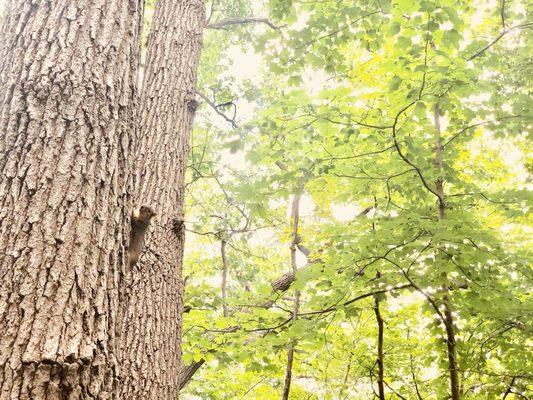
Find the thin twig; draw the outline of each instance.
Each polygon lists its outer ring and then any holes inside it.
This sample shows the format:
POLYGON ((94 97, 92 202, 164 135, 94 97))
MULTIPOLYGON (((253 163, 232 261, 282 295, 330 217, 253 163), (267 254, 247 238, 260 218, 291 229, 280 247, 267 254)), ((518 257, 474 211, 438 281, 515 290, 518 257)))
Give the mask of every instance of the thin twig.
POLYGON ((498 118, 494 120, 488 120, 473 124, 466 127, 462 129, 455 134, 442 145, 443 149, 445 147, 459 136, 465 132, 473 128, 489 123, 493 123, 508 119, 519 118, 523 116, 519 115, 513 115, 515 116, 510 116, 498 118))

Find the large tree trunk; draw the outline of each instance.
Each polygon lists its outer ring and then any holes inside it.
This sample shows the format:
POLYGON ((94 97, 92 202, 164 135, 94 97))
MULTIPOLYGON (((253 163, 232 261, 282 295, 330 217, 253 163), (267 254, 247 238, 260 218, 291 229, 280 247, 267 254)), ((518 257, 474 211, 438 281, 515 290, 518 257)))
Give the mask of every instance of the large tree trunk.
POLYGON ((6 7, 0 44, 0 399, 100 399, 117 398, 119 356, 117 344, 119 289, 124 255, 123 244, 128 225, 124 223, 127 211, 128 164, 134 122, 142 5, 141 0, 66 0, 44 1, 11 0, 6 7))
POLYGON ((179 391, 180 381, 182 301, 183 287, 181 278, 184 238, 183 213, 184 177, 189 145, 189 138, 196 106, 195 96, 197 70, 202 44, 202 36, 205 23, 205 8, 202 0, 158 0, 148 42, 146 67, 139 111, 139 145, 136 150, 135 161, 137 170, 134 201, 137 206, 143 204, 151 206, 157 214, 152 221, 146 240, 145 250, 139 262, 128 276, 123 332, 125 345, 123 363, 125 374, 121 399, 176 399, 179 391))

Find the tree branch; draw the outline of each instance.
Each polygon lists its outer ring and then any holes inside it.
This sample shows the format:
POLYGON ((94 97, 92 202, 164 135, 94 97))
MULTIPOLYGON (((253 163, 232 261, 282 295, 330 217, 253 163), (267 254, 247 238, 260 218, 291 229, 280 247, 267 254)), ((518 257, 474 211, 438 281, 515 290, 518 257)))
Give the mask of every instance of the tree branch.
POLYGON ((183 366, 182 367, 179 373, 178 380, 179 385, 179 389, 182 390, 201 366, 205 363, 205 361, 202 357, 202 359, 189 365, 183 366))
POLYGON ((455 134, 442 145, 443 149, 444 148, 459 136, 465 132, 473 128, 489 123, 493 123, 508 119, 519 118, 523 116, 519 115, 512 115, 514 116, 510 116, 498 118, 494 120, 488 120, 477 123, 467 126, 459 131, 455 134))
POLYGON ((508 388, 504 394, 502 398, 502 400, 505 400, 509 394, 511 394, 513 386, 515 382, 517 377, 515 376, 513 376, 511 381, 508 387, 508 388))
POLYGON ((281 28, 273 24, 268 18, 254 17, 245 17, 241 18, 229 18, 214 22, 207 25, 206 24, 206 28, 211 29, 217 29, 215 30, 225 29, 230 26, 239 25, 244 25, 248 24, 261 23, 266 25, 275 30, 279 30, 281 28))
MULTIPOLYGON (((392 133, 393 143, 401 159, 409 165, 414 168, 422 183, 424 187, 438 199, 439 205, 444 205, 444 199, 433 189, 429 185, 421 171, 419 167, 414 164, 406 155, 401 149, 399 143, 397 136, 397 126, 400 116, 403 114, 420 100, 424 89, 426 84, 426 72, 423 72, 422 81, 417 98, 410 103, 404 107, 399 111, 394 119, 394 122, 392 126, 392 133)), ((427 66, 428 41, 426 41, 425 52, 424 65, 427 66)))
POLYGON ((498 42, 507 34, 517 29, 527 28, 533 26, 533 23, 526 23, 518 25, 512 27, 508 29, 503 30, 493 41, 488 44, 483 48, 467 59, 467 61, 470 61, 484 54, 487 50, 493 46, 498 42))
POLYGON ((215 104, 214 102, 209 99, 206 95, 199 91, 195 92, 220 116, 233 126, 233 128, 237 130, 238 126, 236 123, 234 118, 231 118, 227 116, 222 112, 219 109, 220 105, 215 104))
POLYGON ((298 316, 304 316, 322 314, 331 312, 335 311, 340 307, 344 307, 363 299, 393 291, 416 287, 412 283, 398 286, 393 287, 388 289, 384 289, 378 290, 361 295, 347 301, 339 305, 334 305, 322 310, 302 313, 299 313, 298 316))

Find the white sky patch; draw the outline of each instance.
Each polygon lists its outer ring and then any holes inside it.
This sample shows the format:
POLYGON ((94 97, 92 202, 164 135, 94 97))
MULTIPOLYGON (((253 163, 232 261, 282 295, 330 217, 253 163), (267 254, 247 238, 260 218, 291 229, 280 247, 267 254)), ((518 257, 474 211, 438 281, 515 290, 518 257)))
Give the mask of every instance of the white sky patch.
POLYGON ((307 258, 299 251, 297 251, 296 254, 296 264, 298 268, 301 268, 307 264, 308 262, 307 258))
POLYGON ((301 217, 310 216, 314 214, 315 207, 315 203, 313 202, 312 198, 306 195, 305 195, 301 197, 300 202, 300 215, 301 217))
MULTIPOLYGON (((257 83, 262 79, 263 75, 261 70, 264 64, 262 57, 252 49, 245 51, 239 46, 230 46, 227 51, 231 60, 234 60, 220 79, 235 77, 237 85, 248 80, 257 83)), ((237 109, 236 119, 238 123, 249 120, 253 117, 255 110, 255 103, 252 103, 241 97, 236 99, 237 109)), ((210 121, 218 127, 224 129, 229 127, 228 122, 214 112, 214 110, 210 110, 210 121)), ((233 115, 227 115, 230 117, 233 115)))
POLYGON ((266 228, 258 230, 252 235, 248 239, 248 243, 250 247, 260 246, 267 244, 273 246, 278 246, 278 239, 277 234, 275 230, 271 228, 266 228))
POLYGON ((238 151, 233 153, 228 149, 224 149, 221 154, 221 162, 222 166, 232 168, 230 169, 236 170, 243 171, 251 167, 250 163, 246 159, 246 152, 242 151, 238 151))
POLYGON ((251 80, 256 81, 262 77, 261 70, 263 62, 262 57, 251 49, 245 52, 240 46, 232 46, 227 50, 228 56, 231 60, 235 60, 227 71, 227 75, 237 77, 241 80, 251 80))
POLYGON ((498 151, 502 161, 510 172, 514 175, 519 182, 526 182, 529 176, 529 173, 521 160, 523 159, 524 155, 521 149, 508 141, 497 138, 495 138, 493 132, 483 129, 481 138, 474 143, 470 147, 473 155, 478 155, 485 150, 482 148, 487 148, 493 151, 498 151))
POLYGON ((422 294, 418 293, 420 292, 413 291, 397 298, 392 301, 388 302, 388 309, 393 313, 397 313, 406 306, 415 302, 422 302, 425 300, 422 294))
POLYGON ((307 88, 310 95, 313 96, 318 96, 320 92, 328 87, 328 81, 331 77, 323 71, 319 70, 318 71, 310 68, 307 68, 302 74, 303 85, 307 88))
POLYGON ((212 287, 220 287, 222 283, 222 279, 221 275, 217 274, 218 275, 213 275, 205 277, 202 278, 202 281, 209 284, 212 287))
POLYGON ((498 5, 495 0, 480 0, 475 2, 474 7, 476 11, 473 13, 471 21, 471 27, 474 28, 478 26, 483 23, 486 17, 483 12, 488 9, 495 9, 498 5))
POLYGON ((292 23, 291 28, 298 30, 300 30, 306 27, 307 24, 309 19, 309 14, 305 12, 299 13, 297 21, 293 24, 292 23))
POLYGON ((357 215, 362 211, 361 207, 355 204, 333 204, 329 207, 333 216, 337 221, 344 222, 348 222, 354 220, 357 215))
POLYGON ((440 374, 440 372, 437 366, 433 366, 424 369, 423 372, 421 379, 424 381, 433 379, 437 378, 440 374))

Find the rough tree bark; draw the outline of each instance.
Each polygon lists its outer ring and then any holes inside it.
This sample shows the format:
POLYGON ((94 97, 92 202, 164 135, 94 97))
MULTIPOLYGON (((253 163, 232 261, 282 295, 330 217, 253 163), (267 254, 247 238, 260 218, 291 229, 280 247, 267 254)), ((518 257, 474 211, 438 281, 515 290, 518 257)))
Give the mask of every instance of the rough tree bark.
POLYGON ((123 368, 125 372, 121 399, 176 399, 179 393, 180 379, 182 300, 183 286, 181 274, 184 240, 183 211, 184 177, 189 145, 189 136, 196 107, 195 94, 197 70, 202 44, 202 36, 205 23, 205 11, 203 0, 158 0, 156 7, 147 48, 147 58, 139 110, 139 145, 136 149, 135 158, 136 167, 134 204, 138 205, 145 204, 151 206, 157 214, 147 235, 144 253, 138 263, 127 278, 124 325, 122 330, 124 343, 123 368))
POLYGON ((0 244, 0 399, 117 399, 115 390, 119 379, 117 338, 119 290, 124 254, 122 243, 128 228, 126 224, 128 165, 135 115, 142 2, 137 0, 72 0, 34 1, 12 0, 6 6, 0 41, 0 244))

